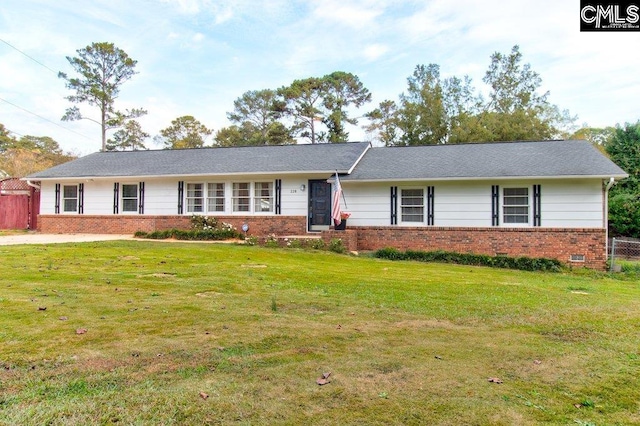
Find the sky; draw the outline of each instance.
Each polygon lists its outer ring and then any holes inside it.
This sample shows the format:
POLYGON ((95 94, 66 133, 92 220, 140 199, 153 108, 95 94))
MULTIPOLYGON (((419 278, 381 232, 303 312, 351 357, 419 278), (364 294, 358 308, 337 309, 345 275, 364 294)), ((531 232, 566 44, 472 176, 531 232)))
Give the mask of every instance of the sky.
MULTIPOLYGON (((100 127, 92 121, 61 122, 61 117, 72 104, 64 98, 72 94, 57 75, 59 71, 75 75, 66 57, 77 56, 77 51, 95 42, 111 42, 137 61, 135 77, 123 84, 115 107, 120 110, 143 107, 149 114, 138 120, 151 138, 146 141, 147 148, 161 148, 151 139, 176 118, 189 114, 215 131, 231 124, 225 116, 233 109, 233 101, 249 90, 276 89, 299 79, 322 76, 338 70, 355 74, 372 94, 372 102, 352 113, 360 117, 384 100, 396 100, 407 87, 407 79, 418 64, 439 64, 442 77, 468 75, 477 89, 487 91, 482 79, 494 52, 509 53, 513 45, 519 45, 524 61, 543 78, 540 93, 549 92, 549 101, 576 116, 577 126, 606 127, 640 120, 640 32, 579 32, 580 8, 578 0, 456 0, 401 1, 397 0, 330 0, 316 1, 276 0, 3 0, 0 9, 0 122, 17 137, 25 135, 53 137, 63 150, 83 156, 101 149, 100 127)), ((352 142, 371 139, 358 125, 349 129, 352 142)), ((79 106, 85 116, 98 118, 98 110, 85 104, 79 106)))

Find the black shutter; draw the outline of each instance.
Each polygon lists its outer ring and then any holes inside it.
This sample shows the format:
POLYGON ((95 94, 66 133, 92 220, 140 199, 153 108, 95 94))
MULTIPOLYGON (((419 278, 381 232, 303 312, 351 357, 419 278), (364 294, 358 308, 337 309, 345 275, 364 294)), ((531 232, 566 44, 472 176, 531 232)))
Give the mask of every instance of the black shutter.
POLYGON ((541 226, 541 185, 533 185, 533 226, 537 226, 537 227, 541 226))
POLYGON ((183 214, 183 206, 184 186, 184 181, 179 181, 178 184, 178 214, 183 214))
POLYGON ((83 214, 84 212, 84 185, 85 184, 81 183, 78 186, 78 214, 83 214))
POLYGON ((398 189, 395 185, 390 188, 390 213, 391 211, 390 221, 391 225, 397 225, 397 210, 398 204, 397 193, 398 189))
POLYGON ((434 186, 429 186, 427 189, 427 225, 434 225, 434 186))
POLYGON ((500 191, 498 185, 493 185, 492 188, 492 226, 499 226, 500 222, 500 191))
POLYGON ((144 214, 144 203, 145 187, 145 183, 140 181, 139 186, 139 197, 138 201, 139 203, 138 210, 139 214, 144 214))
POLYGON ((275 184, 275 214, 280 216, 281 212, 282 192, 282 183, 281 179, 276 179, 275 184))
POLYGON ((120 197, 119 196, 119 191, 120 185, 117 181, 114 184, 114 188, 113 209, 113 214, 118 214, 119 212, 119 201, 120 197))
POLYGON ((56 185, 55 183, 55 214, 60 214, 60 201, 61 195, 60 190, 61 192, 61 186, 58 182, 56 185))

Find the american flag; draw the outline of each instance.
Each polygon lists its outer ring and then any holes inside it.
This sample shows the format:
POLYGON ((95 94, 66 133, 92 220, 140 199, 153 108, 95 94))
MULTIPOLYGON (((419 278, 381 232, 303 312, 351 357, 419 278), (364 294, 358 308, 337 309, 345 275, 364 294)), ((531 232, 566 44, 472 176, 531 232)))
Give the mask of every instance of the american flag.
POLYGON ((340 199, 342 195, 342 190, 341 186, 337 172, 336 173, 336 177, 333 189, 332 212, 331 216, 334 222, 334 225, 339 225, 342 221, 341 215, 342 211, 341 208, 340 199))

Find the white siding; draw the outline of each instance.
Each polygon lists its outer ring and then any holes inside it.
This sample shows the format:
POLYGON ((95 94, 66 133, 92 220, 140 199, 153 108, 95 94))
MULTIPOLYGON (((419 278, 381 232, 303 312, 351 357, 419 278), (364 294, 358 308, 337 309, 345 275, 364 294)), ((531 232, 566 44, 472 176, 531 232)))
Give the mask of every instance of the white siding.
MULTIPOLYGON (((541 226, 567 228, 603 228, 603 201, 602 182, 598 179, 559 180, 443 182, 408 183, 404 182, 372 183, 342 182, 346 204, 342 209, 353 213, 348 221, 350 226, 390 226, 390 186, 397 186, 399 195, 402 188, 424 188, 426 204, 427 186, 433 186, 435 190, 434 205, 434 225, 449 227, 491 227, 491 185, 499 185, 501 190, 506 187, 528 187, 531 201, 533 196, 532 185, 541 184, 541 226)), ((206 213, 210 215, 248 214, 231 212, 232 182, 251 182, 253 192, 253 182, 273 181, 275 193, 275 178, 271 176, 252 176, 246 179, 241 177, 186 179, 177 178, 119 179, 120 184, 137 184, 141 181, 145 182, 144 210, 146 215, 175 215, 178 211, 178 181, 182 179, 186 183, 225 183, 225 212, 206 213)), ((83 181, 42 181, 41 205, 40 214, 55 214, 55 184, 84 184, 84 215, 113 215, 113 180, 105 179, 90 180, 83 181)), ((308 191, 309 179, 324 179, 328 176, 284 176, 282 180, 281 215, 307 216, 308 207, 308 191)), ((533 215, 532 204, 530 200, 530 227, 533 215)), ((272 215, 276 213, 256 213, 256 215, 272 215)), ((185 203, 184 215, 188 214, 185 203)), ((399 226, 403 225, 399 217, 399 226)), ((138 214, 132 212, 122 214, 138 214)))
MULTIPOLYGON (((381 183, 342 183, 347 205, 346 210, 353 214, 349 219, 349 226, 386 226, 390 224, 391 209, 390 204, 390 186, 398 186, 398 224, 402 226, 400 215, 400 193, 402 188, 424 188, 426 197, 428 186, 434 186, 434 225, 446 227, 491 227, 491 185, 499 185, 501 194, 504 187, 529 187, 529 227, 533 222, 533 185, 541 185, 541 227, 580 228, 603 228, 603 204, 602 183, 599 179, 581 180, 504 181, 438 182, 414 184, 401 182, 381 183)), ((500 210, 500 222, 502 227, 523 225, 504 225, 500 210)), ((502 196, 499 202, 502 210, 502 196)), ((425 209, 425 227, 427 218, 425 209)))
POLYGON ((541 214, 543 227, 560 227, 581 228, 604 227, 603 204, 603 189, 602 182, 597 180, 582 181, 573 180, 567 181, 541 182, 541 214))
POLYGON ((41 184, 40 212, 40 214, 46 215, 47 214, 55 214, 55 182, 43 181, 41 184))

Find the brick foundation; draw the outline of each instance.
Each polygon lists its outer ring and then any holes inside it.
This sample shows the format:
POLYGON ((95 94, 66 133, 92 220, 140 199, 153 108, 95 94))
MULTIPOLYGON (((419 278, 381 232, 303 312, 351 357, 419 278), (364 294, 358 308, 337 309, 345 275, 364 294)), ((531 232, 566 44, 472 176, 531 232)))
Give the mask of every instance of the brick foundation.
POLYGON ((357 245, 359 250, 375 250, 387 247, 394 247, 404 251, 408 249, 428 251, 441 250, 463 253, 473 253, 489 255, 498 255, 554 258, 577 267, 585 267, 602 270, 606 268, 606 234, 604 229, 524 228, 456 228, 440 227, 418 228, 386 227, 357 227, 357 245), (584 255, 584 262, 570 262, 571 255, 584 255))
MULTIPOLYGON (((87 215, 40 215, 38 230, 44 233, 132 234, 137 231, 152 232, 157 230, 178 229, 189 229, 191 225, 189 216, 172 215, 168 216, 127 216, 123 215, 117 216, 87 215)), ((248 235, 262 236, 271 234, 280 235, 304 235, 306 231, 306 217, 294 216, 280 216, 252 216, 215 216, 219 221, 229 223, 241 231, 243 223, 249 225, 248 235)))
MULTIPOLYGON (((319 234, 327 245, 333 238, 341 238, 348 251, 362 251, 393 247, 403 250, 411 249, 428 251, 443 250, 463 253, 554 258, 571 265, 602 270, 606 267, 606 242, 604 229, 516 228, 458 228, 436 227, 413 228, 389 226, 385 227, 351 227, 344 231, 328 230, 319 234), (584 255, 584 262, 570 262, 571 255, 584 255)), ((132 234, 138 231, 149 232, 174 228, 188 229, 190 225, 190 216, 127 216, 75 215, 39 215, 39 231, 46 233, 93 233, 132 234)), ((305 216, 216 216, 220 221, 230 223, 240 230, 245 222, 249 225, 248 235, 263 237, 272 234, 279 236, 298 236, 307 235, 307 221, 305 216)))

